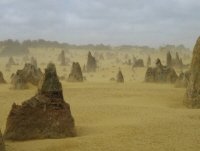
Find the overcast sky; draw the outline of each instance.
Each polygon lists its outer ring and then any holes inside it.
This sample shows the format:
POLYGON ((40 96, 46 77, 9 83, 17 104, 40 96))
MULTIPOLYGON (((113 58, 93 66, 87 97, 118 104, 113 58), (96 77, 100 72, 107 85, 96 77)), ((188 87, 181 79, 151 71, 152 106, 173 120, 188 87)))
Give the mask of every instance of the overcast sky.
POLYGON ((0 40, 8 39, 9 38, 22 40, 27 39, 36 39, 41 38, 49 40, 54 40, 71 43, 80 44, 95 43, 93 44, 101 43, 117 45, 124 44, 157 46, 167 44, 182 44, 192 48, 197 38, 200 34, 200 0, 0 0, 0 40))

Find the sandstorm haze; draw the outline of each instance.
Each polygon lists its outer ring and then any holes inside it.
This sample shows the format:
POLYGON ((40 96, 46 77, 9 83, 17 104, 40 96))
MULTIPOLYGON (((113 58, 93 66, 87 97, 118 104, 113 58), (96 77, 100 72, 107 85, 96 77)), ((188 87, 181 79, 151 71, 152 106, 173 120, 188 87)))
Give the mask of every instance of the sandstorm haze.
POLYGON ((0 138, 0 151, 198 151, 200 147, 200 47, 200 22, 199 18, 200 10, 200 1, 196 0, 92 0, 0 0, 0 138))
POLYGON ((76 44, 86 44, 91 43, 96 44, 100 43, 116 45, 126 44, 133 45, 147 45, 152 47, 156 47, 167 44, 176 44, 174 45, 184 44, 186 47, 193 48, 194 42, 199 35, 200 22, 199 18, 200 10, 199 11, 200 3, 198 0, 138 0, 126 0, 124 1, 118 0, 39 0, 31 1, 27 0, 1 0, 0 3, 0 28, 1 32, 0 39, 4 40, 9 38, 21 40, 30 39, 38 39, 40 38, 48 40, 66 42, 76 44))

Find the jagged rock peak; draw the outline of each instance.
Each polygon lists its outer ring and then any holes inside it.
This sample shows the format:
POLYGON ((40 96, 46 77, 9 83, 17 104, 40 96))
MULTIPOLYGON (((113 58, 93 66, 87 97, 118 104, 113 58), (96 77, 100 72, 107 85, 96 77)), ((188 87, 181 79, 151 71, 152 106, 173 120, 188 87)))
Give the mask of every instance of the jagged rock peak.
POLYGON ((43 94, 51 97, 53 96, 55 97, 59 97, 63 98, 62 90, 62 86, 57 75, 57 73, 56 69, 55 64, 51 63, 50 62, 45 70, 45 72, 43 78, 39 85, 38 92, 39 94, 43 94))

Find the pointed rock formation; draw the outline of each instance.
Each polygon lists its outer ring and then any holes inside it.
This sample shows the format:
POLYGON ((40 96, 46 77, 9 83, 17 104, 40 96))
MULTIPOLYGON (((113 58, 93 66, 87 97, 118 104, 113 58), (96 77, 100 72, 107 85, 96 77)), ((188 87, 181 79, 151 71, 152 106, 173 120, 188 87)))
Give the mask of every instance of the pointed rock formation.
POLYGON ((36 69, 37 67, 37 60, 33 57, 31 57, 31 64, 35 66, 36 69))
POLYGON ((117 82, 120 83, 124 83, 124 78, 122 73, 120 69, 119 69, 116 79, 117 82))
POLYGON ((0 70, 0 84, 5 84, 6 82, 4 78, 3 74, 0 70))
POLYGON ((176 52, 176 57, 174 61, 173 62, 173 66, 181 68, 183 65, 182 59, 180 58, 178 52, 176 52))
POLYGON ((59 63, 63 66, 68 65, 70 61, 70 59, 65 57, 65 52, 66 51, 62 50, 58 57, 58 60, 62 63, 59 63))
POLYGON ((15 75, 14 73, 11 75, 11 79, 12 89, 28 89, 28 84, 25 79, 24 80, 22 76, 21 75, 21 72, 22 74, 21 70, 18 70, 15 75))
POLYGON ((91 52, 88 53, 88 58, 86 66, 87 72, 95 72, 97 67, 97 65, 95 57, 92 56, 91 52))
POLYGON ((8 64, 12 65, 16 65, 15 61, 14 61, 13 57, 10 57, 8 63, 8 64))
POLYGON ((184 101, 187 107, 192 108, 200 108, 200 76, 200 37, 199 37, 193 50, 193 56, 190 69, 191 75, 190 77, 188 86, 186 91, 186 95, 184 101))
POLYGON ((71 70, 71 73, 69 74, 68 81, 71 82, 83 82, 83 77, 80 65, 78 62, 73 62, 71 70))
POLYGON ((0 151, 5 151, 5 146, 3 138, 1 131, 0 132, 0 151))
POLYGON ((170 67, 172 66, 172 57, 170 51, 168 51, 167 56, 167 60, 166 58, 167 62, 167 66, 170 67))
POLYGON ((61 66, 62 64, 63 66, 66 65, 65 56, 64 50, 63 49, 60 55, 61 66))
POLYGON ((34 85, 38 85, 38 84, 41 79, 43 74, 42 73, 40 69, 35 67, 35 66, 29 63, 26 63, 23 69, 21 70, 17 70, 16 74, 12 75, 11 83, 12 83, 14 89, 23 89, 27 88, 27 84, 30 83, 34 85))
POLYGON ((151 58, 152 57, 148 56, 147 63, 147 67, 151 66, 151 58))
POLYGON ((175 83, 175 87, 178 88, 186 88, 188 86, 190 75, 191 75, 189 71, 185 71, 187 72, 181 72, 177 79, 175 83))
POLYGON ((167 66, 170 67, 176 67, 180 68, 184 66, 181 58, 180 58, 178 53, 176 51, 176 57, 174 58, 173 59, 170 52, 167 53, 167 56, 166 61, 167 59, 166 63, 167 61, 167 66))
POLYGON ((157 59, 156 63, 156 67, 153 68, 151 67, 148 68, 145 75, 145 80, 146 82, 150 82, 167 83, 174 83, 176 81, 177 77, 177 75, 174 69, 169 67, 163 66, 160 60, 161 59, 157 59))
POLYGON ((14 60, 13 57, 10 57, 7 64, 6 63, 6 68, 9 68, 13 65, 17 65, 14 60))
POLYGON ((16 140, 42 139, 47 138, 58 138, 71 137, 76 135, 74 126, 75 126, 73 117, 72 117, 69 104, 64 101, 62 87, 57 75, 56 69, 54 64, 50 63, 45 70, 44 76, 38 88, 38 93, 33 97, 28 100, 23 102, 22 105, 17 105, 14 103, 10 112, 7 119, 5 134, 4 133, 5 139, 16 140))

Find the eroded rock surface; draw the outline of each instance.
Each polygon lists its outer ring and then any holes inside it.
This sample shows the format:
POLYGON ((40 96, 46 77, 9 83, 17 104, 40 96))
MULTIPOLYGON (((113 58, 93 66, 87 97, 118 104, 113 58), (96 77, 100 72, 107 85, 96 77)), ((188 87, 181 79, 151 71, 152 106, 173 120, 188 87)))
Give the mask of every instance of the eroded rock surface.
POLYGON ((73 82, 82 82, 83 80, 83 76, 80 65, 78 62, 73 62, 71 71, 68 78, 68 81, 73 82))
POLYGON ((193 50, 193 56, 190 69, 191 75, 190 77, 188 86, 186 91, 186 95, 184 101, 187 107, 192 108, 200 108, 200 37, 199 37, 193 50))
POLYGON ((174 83, 176 80, 178 76, 177 75, 174 69, 170 67, 164 66, 162 64, 160 60, 161 59, 157 59, 156 63, 156 67, 149 67, 146 72, 145 76, 145 80, 146 82, 150 82, 167 83, 174 83))
POLYGON ((73 117, 72 117, 70 109, 70 105, 64 101, 62 87, 57 75, 56 69, 54 64, 50 63, 45 70, 45 73, 43 79, 40 84, 38 89, 38 93, 34 96, 26 101, 24 101, 21 105, 13 104, 10 112, 8 116, 7 121, 5 133, 5 139, 18 140, 40 139, 49 138, 58 138, 71 137, 76 135, 74 127, 75 126, 73 117))

